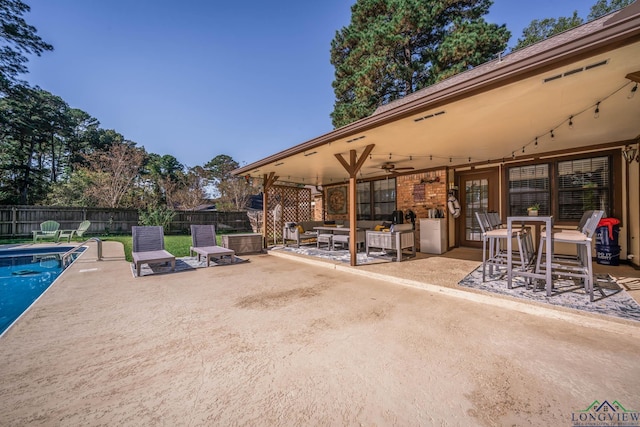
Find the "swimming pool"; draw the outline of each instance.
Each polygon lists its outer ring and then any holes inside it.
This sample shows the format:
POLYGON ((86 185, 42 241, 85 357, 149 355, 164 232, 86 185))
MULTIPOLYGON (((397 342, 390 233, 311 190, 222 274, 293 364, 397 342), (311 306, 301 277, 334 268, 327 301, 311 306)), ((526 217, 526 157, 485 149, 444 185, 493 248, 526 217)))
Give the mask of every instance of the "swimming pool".
MULTIPOLYGON (((61 259, 63 254, 73 248, 72 246, 57 246, 42 248, 17 248, 0 250, 0 334, 1 336, 48 288, 64 270, 61 259)), ((81 252, 76 252, 72 256, 74 260, 81 252)), ((84 247, 78 250, 83 251, 84 247)))

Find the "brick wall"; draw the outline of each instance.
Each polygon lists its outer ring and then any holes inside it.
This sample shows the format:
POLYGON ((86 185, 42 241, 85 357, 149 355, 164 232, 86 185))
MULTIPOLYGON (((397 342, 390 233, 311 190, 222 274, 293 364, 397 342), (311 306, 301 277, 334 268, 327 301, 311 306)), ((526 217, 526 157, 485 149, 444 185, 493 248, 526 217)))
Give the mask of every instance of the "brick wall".
POLYGON ((447 199, 448 195, 446 181, 446 170, 434 171, 416 174, 399 176, 397 178, 397 209, 401 210, 406 214, 407 210, 412 210, 416 215, 416 240, 417 250, 420 250, 419 244, 420 234, 420 218, 428 218, 428 213, 429 209, 439 209, 443 211, 446 218, 450 218, 447 209, 447 199))

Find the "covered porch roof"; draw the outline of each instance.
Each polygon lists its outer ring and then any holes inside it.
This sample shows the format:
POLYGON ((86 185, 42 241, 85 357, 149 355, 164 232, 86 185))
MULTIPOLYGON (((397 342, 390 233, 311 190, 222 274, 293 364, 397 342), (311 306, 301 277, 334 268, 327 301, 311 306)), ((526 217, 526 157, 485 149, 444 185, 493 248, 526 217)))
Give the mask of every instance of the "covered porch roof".
POLYGON ((543 157, 547 153, 621 145, 635 141, 640 135, 640 94, 628 99, 640 78, 640 3, 636 2, 624 9, 467 71, 381 107, 371 116, 235 170, 234 174, 255 177, 278 176, 280 181, 316 185, 346 182, 351 176, 335 155, 348 159, 353 150, 361 157, 367 147, 374 146, 358 173, 358 178, 375 178, 389 173, 382 165, 390 161, 397 168, 411 168, 415 171, 543 157))

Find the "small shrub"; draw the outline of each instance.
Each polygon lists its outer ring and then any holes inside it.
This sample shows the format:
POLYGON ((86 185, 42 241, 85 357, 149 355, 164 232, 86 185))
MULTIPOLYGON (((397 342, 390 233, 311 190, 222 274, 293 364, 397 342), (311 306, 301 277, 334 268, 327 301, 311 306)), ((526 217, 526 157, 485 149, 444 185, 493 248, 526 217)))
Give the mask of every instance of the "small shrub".
POLYGON ((139 225, 150 226, 162 226, 166 231, 169 227, 172 220, 175 215, 175 211, 169 208, 162 206, 158 207, 152 208, 142 211, 139 211, 139 225))

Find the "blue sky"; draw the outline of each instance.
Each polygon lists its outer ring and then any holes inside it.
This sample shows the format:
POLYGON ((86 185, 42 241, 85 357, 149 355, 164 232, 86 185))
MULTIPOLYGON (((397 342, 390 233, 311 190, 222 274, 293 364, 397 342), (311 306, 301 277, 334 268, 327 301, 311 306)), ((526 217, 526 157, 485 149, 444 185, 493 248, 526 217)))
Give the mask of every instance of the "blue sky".
MULTIPOLYGON (((24 17, 55 50, 31 59, 28 65, 30 73, 22 77, 30 83, 61 97, 72 107, 82 109, 100 121, 103 129, 114 129, 150 152, 173 155, 186 166, 202 165, 219 154, 225 154, 244 165, 332 131, 330 116, 335 98, 332 87, 334 67, 330 64, 330 44, 337 30, 349 24, 352 0, 223 2, 218 0, 188 0, 181 2, 162 0, 25 0, 32 10, 24 17)), ((585 20, 595 0, 495 0, 487 21, 505 25, 512 32, 511 47, 531 20, 571 15, 575 9, 585 20)))

